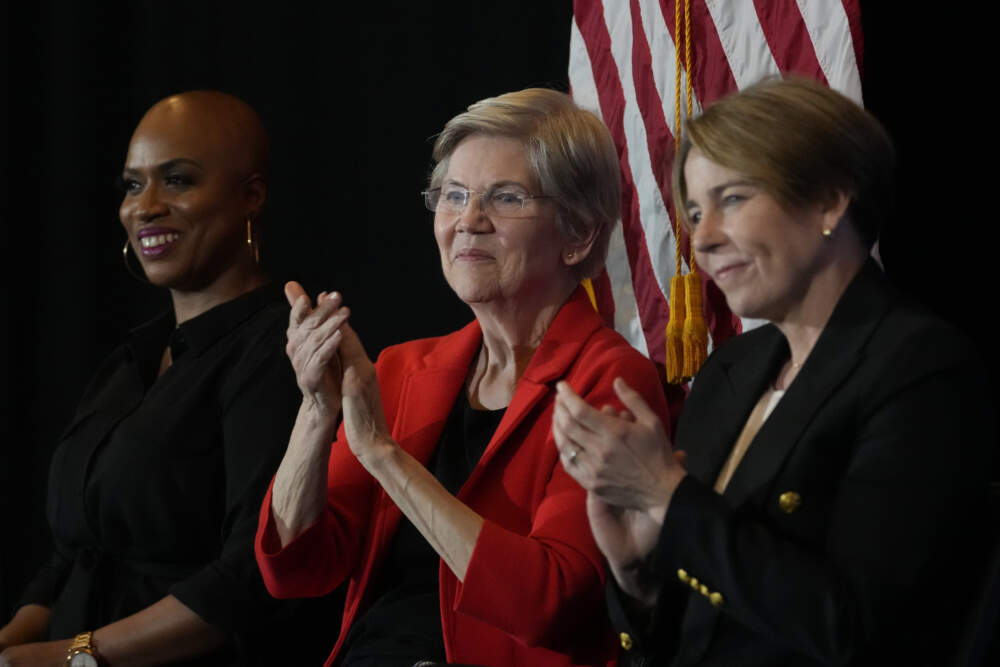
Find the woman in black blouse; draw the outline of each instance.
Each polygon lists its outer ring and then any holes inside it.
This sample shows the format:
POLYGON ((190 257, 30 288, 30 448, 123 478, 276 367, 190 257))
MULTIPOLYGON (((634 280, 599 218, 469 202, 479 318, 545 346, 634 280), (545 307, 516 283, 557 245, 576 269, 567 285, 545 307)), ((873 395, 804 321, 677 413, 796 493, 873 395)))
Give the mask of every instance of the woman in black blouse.
POLYGON ((134 331, 97 372, 62 440, 51 465, 47 513, 56 547, 52 557, 31 582, 12 621, 0 630, 0 664, 63 665, 76 650, 72 664, 239 664, 267 659, 260 641, 275 637, 289 610, 268 600, 251 554, 257 507, 281 456, 300 398, 283 349, 287 309, 280 291, 271 288, 257 258, 255 221, 266 199, 267 142, 259 118, 244 102, 222 93, 203 91, 172 96, 151 107, 134 132, 123 171, 124 195, 119 214, 129 240, 124 250, 128 264, 138 261, 152 285, 169 288, 174 310, 134 331), (252 644, 238 639, 256 633, 252 644))

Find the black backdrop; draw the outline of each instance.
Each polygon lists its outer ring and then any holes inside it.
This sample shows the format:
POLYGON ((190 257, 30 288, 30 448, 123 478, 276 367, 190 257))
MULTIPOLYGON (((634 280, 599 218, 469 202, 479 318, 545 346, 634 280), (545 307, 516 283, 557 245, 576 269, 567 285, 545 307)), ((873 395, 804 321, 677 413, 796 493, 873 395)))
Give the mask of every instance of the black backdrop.
MULTIPOLYGON (((418 196, 429 168, 430 137, 453 115, 478 98, 536 84, 565 90, 571 1, 511 0, 502 3, 385 1, 376 3, 226 1, 38 2, 8 10, 8 89, 4 235, 8 272, 3 304, 5 314, 3 443, 0 447, 0 609, 8 609, 48 546, 43 510, 47 463, 55 442, 90 374, 130 327, 166 306, 167 297, 133 280, 122 267, 120 250, 125 237, 117 222, 118 193, 114 186, 132 128, 151 102, 183 89, 218 88, 243 97, 262 114, 273 143, 274 173, 264 225, 264 261, 277 279, 302 279, 311 290, 339 289, 355 309, 354 321, 372 355, 389 343, 448 331, 468 320, 469 313, 442 280, 429 221, 418 196)), ((883 257, 890 277, 978 339, 991 372, 998 368, 987 325, 996 287, 990 187, 979 175, 980 128, 992 121, 969 115, 975 71, 954 59, 969 54, 969 46, 947 39, 958 18, 892 14, 888 4, 868 1, 864 7, 866 105, 891 129, 900 153, 899 209, 882 238, 883 257)))

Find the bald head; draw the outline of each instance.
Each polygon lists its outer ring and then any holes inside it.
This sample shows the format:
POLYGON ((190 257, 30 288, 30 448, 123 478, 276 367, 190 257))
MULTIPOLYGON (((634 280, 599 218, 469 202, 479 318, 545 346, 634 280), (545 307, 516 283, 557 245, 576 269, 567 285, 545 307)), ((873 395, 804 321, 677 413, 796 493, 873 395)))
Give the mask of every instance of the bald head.
POLYGON ((190 91, 168 97, 156 103, 145 114, 133 134, 132 145, 138 140, 161 137, 182 138, 184 142, 199 146, 220 161, 220 166, 233 172, 238 178, 246 178, 255 174, 266 181, 268 173, 269 159, 267 138, 260 118, 250 106, 237 97, 217 91, 190 91))

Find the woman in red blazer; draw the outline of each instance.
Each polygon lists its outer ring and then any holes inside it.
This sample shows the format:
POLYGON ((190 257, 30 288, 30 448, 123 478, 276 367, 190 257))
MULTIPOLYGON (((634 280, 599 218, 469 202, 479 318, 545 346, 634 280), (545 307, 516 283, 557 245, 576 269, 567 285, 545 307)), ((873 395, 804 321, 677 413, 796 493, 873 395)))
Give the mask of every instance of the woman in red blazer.
POLYGON ((320 596, 346 581, 349 590, 339 637, 327 665, 409 665, 425 660, 496 665, 602 664, 613 661, 615 641, 603 610, 603 560, 587 525, 584 491, 565 473, 552 443, 551 418, 557 382, 566 381, 593 406, 621 408, 611 386, 616 377, 626 378, 665 419, 666 405, 654 366, 600 321, 578 284, 601 268, 620 203, 618 160, 609 133, 595 116, 576 107, 564 93, 531 88, 478 102, 448 123, 433 148, 436 163, 424 201, 432 212, 444 275, 455 292, 473 310, 476 320, 455 334, 389 347, 373 366, 347 322, 349 313, 338 294, 320 294, 315 307, 296 283, 285 289, 291 305, 288 349, 304 398, 286 455, 262 507, 256 543, 257 559, 269 589, 276 597, 320 596))

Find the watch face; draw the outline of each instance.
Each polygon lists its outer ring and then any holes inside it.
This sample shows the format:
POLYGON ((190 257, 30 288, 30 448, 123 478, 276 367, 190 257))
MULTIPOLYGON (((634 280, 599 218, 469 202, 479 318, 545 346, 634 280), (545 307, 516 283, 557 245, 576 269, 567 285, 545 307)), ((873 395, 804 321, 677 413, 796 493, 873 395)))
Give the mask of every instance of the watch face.
POLYGON ((68 663, 69 667, 99 667, 96 659, 92 655, 80 652, 74 655, 68 663))

